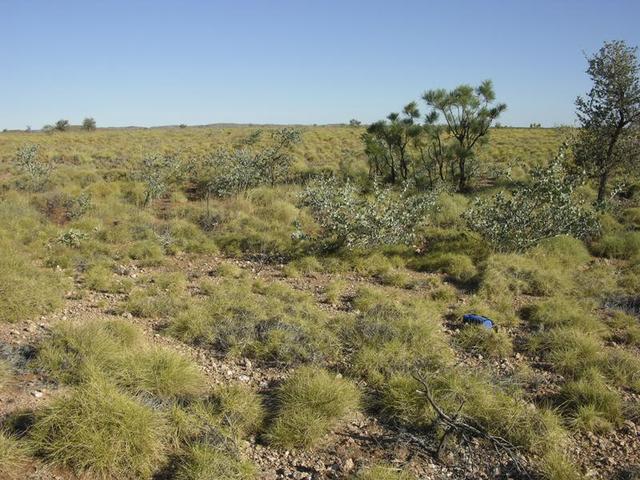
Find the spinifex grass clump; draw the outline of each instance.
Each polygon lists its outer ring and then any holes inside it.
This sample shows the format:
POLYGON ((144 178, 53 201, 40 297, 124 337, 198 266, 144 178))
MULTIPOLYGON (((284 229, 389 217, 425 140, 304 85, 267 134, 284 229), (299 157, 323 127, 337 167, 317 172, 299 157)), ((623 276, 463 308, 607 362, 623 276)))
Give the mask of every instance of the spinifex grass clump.
POLYGON ((135 394, 145 393, 162 399, 187 398, 195 396, 203 392, 205 385, 203 375, 192 362, 172 350, 148 345, 137 328, 125 321, 113 319, 104 319, 78 324, 67 322, 61 323, 55 326, 50 337, 41 345, 34 364, 53 378, 61 382, 71 384, 81 384, 93 375, 97 373, 109 378, 119 386, 135 394))
POLYGON ((147 283, 132 289, 123 307, 135 316, 144 317, 162 317, 174 315, 186 306, 186 288, 187 284, 185 276, 179 272, 157 274, 147 279, 147 283))
POLYGON ((352 303, 356 316, 345 318, 340 326, 343 345, 352 357, 350 363, 353 373, 361 376, 373 385, 380 385, 391 374, 411 368, 418 363, 427 364, 435 368, 445 365, 452 359, 452 352, 445 339, 441 328, 440 317, 442 305, 435 302, 420 300, 404 295, 399 291, 395 291, 392 297, 387 290, 364 287, 358 290, 352 303))
POLYGON ((360 472, 355 476, 355 480, 412 480, 416 478, 412 475, 402 470, 394 467, 383 465, 375 465, 360 472))
POLYGON ((224 447, 217 447, 205 444, 196 443, 187 447, 185 456, 181 459, 175 475, 175 480, 252 480, 257 478, 257 470, 255 466, 249 462, 240 458, 237 452, 232 452, 226 451, 224 447))
POLYGON ((19 443, 17 439, 6 433, 0 430, 0 477, 10 480, 22 478, 23 473, 19 470, 26 462, 28 458, 27 454, 27 450, 23 444, 19 443))
POLYGON ((267 363, 295 363, 313 361, 324 362, 337 356, 337 341, 328 327, 329 317, 314 304, 312 297, 281 284, 274 283, 269 285, 253 284, 246 280, 225 279, 216 287, 208 288, 209 297, 202 301, 192 303, 188 309, 175 316, 166 328, 170 334, 184 341, 212 346, 220 353, 226 355, 245 355, 267 363))
POLYGON ((19 249, 13 247, 9 241, 4 241, 0 234, 0 294, 0 321, 13 322, 29 320, 36 316, 47 313, 59 307, 62 303, 65 282, 59 274, 36 267, 31 259, 19 249))
POLYGON ((166 459, 164 442, 168 430, 161 415, 134 399, 120 392, 111 384, 104 380, 95 379, 73 389, 70 393, 55 400, 47 407, 38 412, 29 437, 36 453, 52 464, 68 467, 80 474, 89 474, 99 478, 147 479, 162 466, 166 459))
POLYGON ((291 377, 285 381, 277 393, 278 405, 278 412, 266 436, 272 444, 285 448, 310 448, 317 445, 326 434, 347 416, 359 407, 360 395, 356 386, 352 382, 321 369, 310 367, 303 367, 293 373, 291 377))
POLYGON ((455 338, 455 342, 462 348, 468 352, 475 353, 494 358, 503 358, 511 355, 513 348, 512 340, 504 330, 488 329, 483 326, 469 325, 459 331, 455 338))

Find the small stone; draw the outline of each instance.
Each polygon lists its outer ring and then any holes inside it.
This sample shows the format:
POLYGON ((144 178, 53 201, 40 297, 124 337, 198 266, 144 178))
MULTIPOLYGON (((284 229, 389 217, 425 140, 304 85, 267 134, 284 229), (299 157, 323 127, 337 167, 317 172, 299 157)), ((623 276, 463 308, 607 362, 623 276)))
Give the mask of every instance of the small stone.
POLYGON ((43 392, 37 390, 30 393, 36 398, 40 398, 44 396, 43 392))
POLYGON ((344 462, 344 464, 343 469, 348 472, 353 470, 355 467, 355 465, 353 459, 349 458, 344 462))

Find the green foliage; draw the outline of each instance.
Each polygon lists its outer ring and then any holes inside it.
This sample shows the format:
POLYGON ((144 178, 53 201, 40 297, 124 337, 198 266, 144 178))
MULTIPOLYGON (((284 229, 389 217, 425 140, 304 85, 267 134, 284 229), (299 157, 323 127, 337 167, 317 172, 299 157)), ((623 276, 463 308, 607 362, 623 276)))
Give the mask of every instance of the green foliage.
POLYGON ((182 273, 170 273, 160 274, 151 278, 149 284, 138 286, 132 290, 127 299, 124 308, 135 316, 144 317, 163 317, 175 315, 179 311, 185 307, 185 301, 186 279, 182 273))
MULTIPOLYGON (((458 190, 463 193, 467 188, 469 179, 472 174, 469 168, 469 164, 475 157, 477 147, 486 142, 490 126, 506 108, 506 104, 502 103, 495 104, 495 95, 491 80, 486 80, 475 88, 468 85, 461 85, 449 92, 444 89, 428 90, 422 97, 427 104, 432 109, 426 118, 426 125, 436 147, 441 147, 442 143, 441 137, 445 134, 450 138, 450 145, 446 146, 444 156, 452 156, 455 161, 450 163, 453 169, 457 168, 456 175, 458 190), (443 131, 435 125, 441 114, 444 118, 447 127, 443 131), (445 152, 450 149, 451 155, 445 152)), ((442 163, 439 171, 443 170, 442 163)), ((436 158, 440 159, 441 155, 436 158)))
POLYGON ((535 351, 542 354, 547 361, 560 373, 575 378, 591 368, 596 368, 601 364, 603 347, 602 343, 598 336, 576 327, 559 327, 536 335, 531 338, 530 346, 535 351))
POLYGON ((559 449, 555 449, 546 453, 542 456, 539 467, 543 480, 581 480, 584 478, 575 465, 571 461, 566 454, 559 449))
POLYGON ((409 243, 413 240, 416 228, 425 219, 425 215, 432 209, 436 198, 434 193, 411 195, 406 190, 399 194, 388 188, 383 188, 375 184, 371 198, 361 195, 356 186, 349 182, 340 186, 335 178, 327 177, 309 183, 301 196, 301 204, 308 208, 315 221, 321 226, 321 239, 349 248, 409 243))
POLYGON ((594 83, 586 98, 578 97, 576 101, 577 115, 580 123, 579 140, 575 150, 577 163, 588 171, 598 182, 598 203, 602 204, 605 200, 607 184, 611 176, 625 168, 636 168, 640 148, 637 129, 634 124, 640 119, 640 64, 637 57, 637 48, 630 47, 623 41, 611 41, 604 44, 597 53, 587 59, 589 66, 586 72, 594 83))
POLYGON ((70 125, 68 120, 63 119, 59 119, 54 125, 53 128, 58 131, 63 132, 69 129, 70 125))
POLYGON ((585 207, 583 203, 575 199, 573 194, 576 184, 575 180, 570 178, 561 163, 564 154, 562 150, 558 157, 547 166, 533 169, 531 173, 531 182, 507 195, 501 191, 490 199, 477 199, 471 208, 464 215, 471 229, 481 234, 499 251, 523 251, 535 245, 544 239, 564 235, 569 235, 579 238, 591 238, 599 229, 595 213, 585 207))
POLYGON ((270 132, 269 143, 265 146, 259 146, 259 138, 262 131, 256 131, 234 148, 220 148, 211 153, 204 158, 198 174, 207 198, 212 195, 223 197, 246 192, 251 188, 266 184, 273 186, 285 179, 289 172, 293 159, 291 155, 292 148, 301 141, 301 130, 285 127, 270 132))
POLYGON ((1 359, 0 360, 0 389, 1 389, 10 381, 12 374, 10 365, 5 361, 1 359))
POLYGON ((16 164, 18 168, 26 177, 25 188, 32 191, 41 191, 49 180, 52 167, 50 163, 44 159, 41 153, 39 145, 33 144, 25 144, 17 150, 16 157, 16 164))
POLYGON ((378 177, 393 184, 397 182, 402 183, 409 181, 412 173, 415 180, 418 165, 413 162, 409 153, 410 141, 418 137, 422 131, 417 121, 420 115, 416 102, 411 102, 403 108, 402 113, 390 113, 385 120, 378 121, 370 125, 362 136, 369 163, 369 176, 378 177))
POLYGON ((96 122, 93 118, 89 117, 88 117, 83 120, 81 127, 83 130, 90 131, 94 131, 96 128, 96 122))
POLYGON ((139 168, 139 178, 145 185, 145 195, 143 203, 146 206, 152 201, 160 197, 166 193, 173 182, 180 178, 183 166, 177 157, 171 154, 165 154, 156 153, 145 155, 139 168))
POLYGON ((99 292, 120 293, 125 293, 129 291, 132 286, 132 282, 128 279, 119 279, 108 264, 96 263, 88 268, 84 275, 84 281, 86 286, 91 289, 99 292))
POLYGON ((346 417, 358 408, 360 400, 360 395, 357 388, 352 382, 336 376, 324 370, 310 367, 303 367, 294 372, 283 384, 278 391, 279 408, 278 413, 267 434, 269 441, 275 445, 285 448, 310 448, 317 445, 324 435, 346 417))
POLYGON ((214 390, 211 400, 212 409, 215 414, 220 417, 222 426, 231 433, 234 438, 242 438, 258 432, 265 418, 265 410, 260 397, 253 389, 241 384, 233 384, 219 387, 214 390))
POLYGON ((586 302, 582 303, 570 298, 558 297, 551 298, 531 305, 525 308, 524 313, 527 320, 534 325, 547 329, 561 326, 578 328, 585 332, 599 333, 601 334, 606 332, 606 326, 598 319, 594 317, 593 313, 589 309, 585 307, 586 302))
POLYGON ((35 422, 30 432, 30 441, 36 452, 52 464, 71 468, 79 474, 89 474, 101 478, 149 479, 167 458, 163 441, 168 430, 160 414, 121 393, 106 381, 96 380, 81 385, 68 394, 57 399, 37 414, 35 422))
POLYGON ((177 480, 252 480, 258 477, 255 466, 249 462, 239 458, 237 453, 227 452, 223 448, 197 443, 188 447, 184 458, 181 460, 174 478, 177 480))

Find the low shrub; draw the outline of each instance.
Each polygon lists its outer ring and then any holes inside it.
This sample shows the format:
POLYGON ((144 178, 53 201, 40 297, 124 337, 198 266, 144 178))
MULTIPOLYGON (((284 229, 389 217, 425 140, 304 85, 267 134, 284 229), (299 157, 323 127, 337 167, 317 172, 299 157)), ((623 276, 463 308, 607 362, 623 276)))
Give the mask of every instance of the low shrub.
POLYGON ((595 212, 573 193, 578 183, 565 169, 563 164, 564 148, 554 160, 545 166, 532 169, 529 183, 507 194, 500 192, 490 199, 482 198, 477 199, 470 209, 465 212, 465 217, 471 229, 483 235, 498 251, 524 251, 545 239, 561 235, 569 235, 578 238, 590 238, 598 232, 599 226, 595 212))
POLYGON ((602 361, 601 368, 604 374, 615 384, 620 387, 625 388, 640 394, 640 359, 637 354, 622 348, 607 348, 604 352, 604 357, 602 361))
POLYGON ((584 478, 579 469, 568 457, 566 454, 559 449, 552 449, 541 457, 538 467, 541 475, 544 480, 581 480, 584 478))
POLYGON ((174 315, 185 308, 186 296, 186 279, 182 273, 169 273, 158 275, 150 279, 148 284, 139 286, 132 289, 123 307, 135 316, 144 317, 168 317, 174 315))
MULTIPOLYGON (((416 230, 427 214, 434 209, 436 193, 410 195, 408 191, 398 194, 391 188, 374 185, 374 190, 370 196, 363 195, 356 186, 348 182, 342 185, 333 177, 319 178, 308 184, 300 197, 301 205, 307 208, 316 222, 321 228, 319 236, 321 240, 346 248, 369 247, 382 245, 407 244, 413 240, 416 230)), ((306 236, 310 235, 306 232, 302 232, 306 236)))
POLYGON ((322 264, 314 257, 302 257, 302 258, 289 262, 283 269, 283 274, 288 277, 293 278, 297 278, 303 276, 309 276, 322 270, 322 264))
POLYGON ((161 245, 152 240, 141 240, 136 242, 128 248, 128 255, 131 259, 136 260, 143 266, 156 266, 162 264, 164 257, 164 252, 161 245))
POLYGON ((30 432, 30 441, 36 452, 52 464, 71 468, 79 474, 89 474, 101 478, 148 479, 167 460, 163 443, 167 430, 162 417, 157 413, 120 392, 113 386, 101 379, 82 384, 67 395, 55 400, 46 408, 37 413, 35 422, 30 432))
POLYGON ((569 267, 574 267, 588 263, 591 259, 590 253, 584 242, 579 239, 569 236, 562 235, 555 237, 546 239, 541 241, 533 250, 531 254, 534 257, 539 256, 550 256, 560 260, 565 265, 569 267))
POLYGON ((622 215, 622 219, 627 227, 636 230, 640 230, 640 207, 635 207, 631 208, 625 209, 622 215))
POLYGON ((496 254, 489 258, 482 278, 479 293, 486 298, 493 298, 508 295, 512 297, 517 295, 546 296, 570 290, 573 286, 572 279, 568 271, 554 257, 527 256, 511 254, 496 254))
POLYGON ((132 288, 133 284, 132 280, 125 278, 120 278, 116 276, 113 270, 109 265, 102 263, 98 263, 89 267, 84 274, 84 281, 86 286, 92 290, 100 292, 115 293, 126 293, 132 288))
POLYGON ((9 364, 5 360, 0 359, 0 389, 2 389, 10 380, 12 376, 11 368, 9 364))
POLYGON ((285 448, 309 448, 315 446, 330 429, 335 427, 339 422, 359 407, 360 395, 357 388, 352 382, 334 375, 324 370, 310 367, 302 367, 293 373, 278 390, 277 396, 279 404, 277 415, 268 430, 267 437, 272 444, 285 448))

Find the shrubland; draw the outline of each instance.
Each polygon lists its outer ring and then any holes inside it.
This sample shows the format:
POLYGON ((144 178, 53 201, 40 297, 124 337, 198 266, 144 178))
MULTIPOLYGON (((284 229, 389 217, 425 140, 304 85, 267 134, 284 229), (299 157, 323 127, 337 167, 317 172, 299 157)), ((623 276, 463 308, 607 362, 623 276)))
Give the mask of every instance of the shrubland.
MULTIPOLYGON (((488 82, 479 86, 426 92, 424 100, 446 123, 439 124, 433 113, 421 124, 417 102, 373 125, 285 128, 213 127, 119 130, 93 129, 3 134, 0 150, 0 319, 5 330, 43 319, 43 328, 31 335, 28 361, 5 363, 9 350, 0 349, 0 388, 23 388, 25 375, 35 373, 51 386, 52 396, 37 406, 22 429, 15 428, 15 412, 6 412, 0 423, 0 475, 19 477, 23 465, 36 461, 74 474, 103 478, 250 479, 263 475, 246 454, 246 445, 261 446, 253 455, 295 455, 302 450, 334 454, 335 433, 356 428, 352 418, 374 419, 385 436, 437 442, 444 433, 438 414, 424 394, 426 382, 437 405, 488 435, 501 438, 525 458, 530 474, 548 479, 580 478, 581 471, 595 468, 592 457, 571 458, 570 452, 589 450, 583 432, 624 434, 625 422, 636 422, 640 334, 637 291, 640 284, 638 214, 640 198, 632 185, 599 205, 592 172, 582 177, 575 151, 560 145, 568 137, 559 129, 490 128, 503 109, 488 82), (473 131, 460 131, 460 118, 442 118, 456 104, 475 118, 473 131), (464 323, 465 313, 483 314, 494 321, 493 329, 464 323), (242 382, 225 377, 241 368, 242 382), (62 309, 66 302, 83 308, 62 309)), ((366 458, 353 478, 409 479, 412 464, 388 466, 366 458)), ((446 448, 476 448, 459 435, 446 448)))

